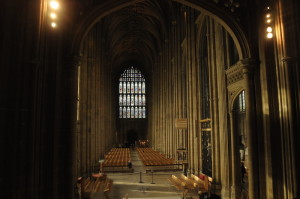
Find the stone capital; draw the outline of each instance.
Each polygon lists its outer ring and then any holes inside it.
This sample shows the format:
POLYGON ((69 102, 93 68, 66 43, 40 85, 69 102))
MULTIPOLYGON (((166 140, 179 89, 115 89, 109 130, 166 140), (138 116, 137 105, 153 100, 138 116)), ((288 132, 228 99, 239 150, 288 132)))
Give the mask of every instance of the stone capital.
POLYGON ((245 58, 247 59, 240 60, 240 62, 242 66, 242 70, 244 74, 253 73, 256 67, 257 67, 259 63, 260 62, 253 58, 245 58))
POLYGON ((281 58, 281 61, 284 63, 290 64, 298 61, 297 58, 291 57, 286 56, 286 57, 281 58))
POLYGON ((253 65, 254 66, 259 64, 259 61, 253 58, 247 58, 240 60, 241 64, 246 66, 249 65, 253 65))

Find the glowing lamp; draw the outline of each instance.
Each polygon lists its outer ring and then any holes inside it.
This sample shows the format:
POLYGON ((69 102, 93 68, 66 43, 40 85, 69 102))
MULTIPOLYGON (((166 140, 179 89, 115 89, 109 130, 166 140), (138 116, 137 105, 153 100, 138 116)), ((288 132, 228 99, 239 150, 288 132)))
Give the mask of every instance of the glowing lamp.
POLYGON ((56 19, 57 17, 56 13, 51 13, 50 16, 52 19, 56 19))
POLYGON ((52 22, 51 25, 54 29, 57 25, 55 22, 52 22))
POLYGON ((267 35, 267 38, 270 38, 268 39, 273 38, 273 33, 269 32, 267 35))
POLYGON ((60 8, 59 7, 59 3, 56 1, 51 1, 50 4, 51 8, 56 9, 60 8))

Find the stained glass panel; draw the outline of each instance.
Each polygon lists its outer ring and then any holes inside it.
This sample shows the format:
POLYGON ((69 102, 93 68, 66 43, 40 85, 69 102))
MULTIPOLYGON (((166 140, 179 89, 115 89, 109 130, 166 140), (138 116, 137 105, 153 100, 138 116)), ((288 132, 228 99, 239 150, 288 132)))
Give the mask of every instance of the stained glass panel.
POLYGON ((142 108, 141 107, 137 108, 139 109, 139 113, 138 114, 139 118, 142 118, 142 108))
MULTIPOLYGON (((123 86, 121 81, 119 84, 119 93, 123 93, 123 86)), ((122 79, 121 77, 120 79, 122 79)))
POLYGON ((144 106, 146 102, 145 99, 145 95, 143 95, 142 98, 142 106, 144 106))
POLYGON ((141 93, 142 89, 141 82, 139 82, 138 85, 138 93, 141 93))
POLYGON ((139 118, 138 115, 138 111, 139 113, 138 108, 139 107, 135 107, 135 118, 139 118))
POLYGON ((138 93, 138 84, 139 83, 135 82, 135 87, 134 85, 135 91, 133 92, 138 93))
POLYGON ((138 105, 141 106, 142 104, 142 97, 143 96, 139 95, 139 100, 138 105))
POLYGON ((135 114, 134 107, 131 107, 131 118, 134 118, 135 114))
POLYGON ((123 107, 123 118, 126 118, 127 113, 126 108, 127 107, 123 107))
POLYGON ((123 82, 123 93, 126 93, 126 82, 123 82))
POLYGON ((131 95, 131 104, 129 105, 134 106, 134 95, 131 95))
POLYGON ((122 107, 119 107, 119 117, 122 118, 123 116, 123 111, 122 107))
POLYGON ((134 93, 134 82, 131 82, 131 93, 134 93))
POLYGON ((121 94, 119 97, 119 106, 122 106, 123 104, 123 99, 121 94))
POLYGON ((142 82, 142 93, 145 94, 145 84, 146 83, 142 82))
POLYGON ((130 107, 127 107, 127 118, 130 118, 130 107))
POLYGON ((135 106, 139 105, 138 104, 138 97, 139 96, 135 95, 135 106))
POLYGON ((146 118, 146 112, 145 107, 143 107, 142 112, 142 118, 146 118))
POLYGON ((127 82, 127 93, 130 93, 130 82, 127 82))

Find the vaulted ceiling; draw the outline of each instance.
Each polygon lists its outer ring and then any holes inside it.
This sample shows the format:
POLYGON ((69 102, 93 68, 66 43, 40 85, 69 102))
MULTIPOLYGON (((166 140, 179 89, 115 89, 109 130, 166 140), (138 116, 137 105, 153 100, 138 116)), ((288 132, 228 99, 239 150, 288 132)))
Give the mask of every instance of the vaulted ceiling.
POLYGON ((142 64, 150 63, 158 52, 166 35, 168 24, 172 15, 171 11, 172 9, 172 3, 168 0, 154 0, 152 1, 145 1, 124 8, 112 13, 104 18, 103 21, 106 28, 107 37, 107 45, 108 45, 113 64, 116 65, 122 64, 128 62, 134 62, 142 64))

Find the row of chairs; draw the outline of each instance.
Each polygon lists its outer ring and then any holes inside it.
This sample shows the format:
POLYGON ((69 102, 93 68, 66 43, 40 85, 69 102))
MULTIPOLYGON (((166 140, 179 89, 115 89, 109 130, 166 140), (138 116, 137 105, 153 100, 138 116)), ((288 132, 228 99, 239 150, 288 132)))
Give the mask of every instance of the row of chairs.
POLYGON ((83 178, 77 183, 77 187, 79 191, 79 197, 83 199, 84 198, 90 198, 91 193, 102 193, 104 194, 106 198, 108 198, 107 196, 108 192, 110 192, 112 188, 113 181, 110 179, 106 177, 104 178, 93 178, 87 177, 89 178, 83 178))
POLYGON ((182 191, 182 198, 186 198, 185 197, 191 190, 195 190, 197 191, 199 195, 205 194, 209 194, 210 184, 212 180, 211 178, 205 175, 201 175, 201 178, 192 174, 190 177, 185 176, 185 175, 182 174, 178 177, 174 175, 173 175, 168 179, 169 181, 177 190, 182 191))
POLYGON ((175 161, 175 160, 170 158, 164 157, 166 156, 162 154, 157 151, 156 151, 151 148, 137 148, 137 152, 138 152, 140 158, 145 166, 151 166, 158 165, 156 166, 169 165, 173 165, 175 161))
POLYGON ((112 148, 106 156, 105 154, 105 159, 103 165, 104 167, 119 166, 127 166, 127 164, 130 159, 130 152, 129 148, 112 148))

